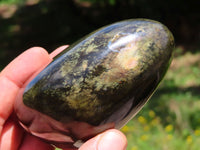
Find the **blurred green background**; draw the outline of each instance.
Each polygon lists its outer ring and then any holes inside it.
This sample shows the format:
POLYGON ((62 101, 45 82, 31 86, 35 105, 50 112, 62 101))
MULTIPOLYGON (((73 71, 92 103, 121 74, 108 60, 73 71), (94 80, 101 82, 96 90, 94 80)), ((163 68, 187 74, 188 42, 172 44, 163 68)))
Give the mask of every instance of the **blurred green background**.
POLYGON ((158 89, 151 99, 138 115, 131 120, 126 126, 121 129, 126 135, 128 139, 128 150, 180 150, 198 150, 200 141, 200 80, 199 76, 200 72, 200 23, 199 0, 170 0, 166 1, 156 0, 0 0, 0 70, 4 68, 8 63, 18 55, 27 49, 33 46, 42 46, 50 52, 59 46, 66 44, 70 44, 77 40, 81 37, 102 26, 121 20, 133 18, 146 18, 159 21, 166 25, 173 33, 176 41, 176 46, 174 55, 174 59, 168 72, 158 89))

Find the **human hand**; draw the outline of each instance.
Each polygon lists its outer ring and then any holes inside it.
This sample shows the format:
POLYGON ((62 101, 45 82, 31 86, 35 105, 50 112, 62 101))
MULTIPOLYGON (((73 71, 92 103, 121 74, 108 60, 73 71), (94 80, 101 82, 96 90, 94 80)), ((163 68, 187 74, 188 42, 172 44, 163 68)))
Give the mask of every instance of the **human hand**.
MULTIPOLYGON (((55 56, 64 49, 67 47, 63 46, 54 51, 53 53, 49 54, 42 48, 36 47, 30 49, 26 51, 19 56, 10 63, 0 74, 0 150, 54 150, 55 148, 49 144, 42 141, 38 138, 31 135, 24 131, 19 125, 13 112, 14 102, 18 93, 25 83, 28 81, 48 64, 52 61, 54 56, 55 56)), ((112 150, 110 149, 117 150, 125 150, 127 144, 126 137, 119 131, 115 129, 112 129, 100 134, 93 138, 89 140, 80 147, 79 150, 112 150)), ((64 150, 69 150, 68 148, 64 150)))

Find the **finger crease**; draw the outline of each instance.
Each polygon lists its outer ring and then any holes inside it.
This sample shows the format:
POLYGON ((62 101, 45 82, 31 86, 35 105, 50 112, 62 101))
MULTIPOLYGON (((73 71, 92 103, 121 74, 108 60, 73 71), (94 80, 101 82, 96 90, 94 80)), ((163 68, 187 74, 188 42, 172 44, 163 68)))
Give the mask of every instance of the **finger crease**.
POLYGON ((22 88, 23 84, 22 82, 17 82, 7 75, 4 76, 4 77, 11 82, 16 85, 19 89, 22 88))

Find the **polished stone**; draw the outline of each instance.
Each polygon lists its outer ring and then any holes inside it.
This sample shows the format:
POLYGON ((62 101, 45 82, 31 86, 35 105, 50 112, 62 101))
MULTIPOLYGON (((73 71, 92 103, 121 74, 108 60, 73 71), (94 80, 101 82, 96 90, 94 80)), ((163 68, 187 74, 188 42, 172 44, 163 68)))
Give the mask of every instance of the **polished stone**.
POLYGON ((142 108, 154 91, 164 76, 168 68, 171 61, 172 52, 174 47, 174 40, 172 34, 165 26, 158 22, 145 19, 137 19, 118 22, 102 28, 90 34, 68 48, 60 54, 42 71, 28 84, 24 92, 23 100, 16 102, 15 109, 21 125, 29 132, 57 146, 66 147, 73 145, 77 141, 85 141, 94 136, 110 128, 120 128, 124 125, 142 108), (24 112, 28 115, 23 115, 24 112))

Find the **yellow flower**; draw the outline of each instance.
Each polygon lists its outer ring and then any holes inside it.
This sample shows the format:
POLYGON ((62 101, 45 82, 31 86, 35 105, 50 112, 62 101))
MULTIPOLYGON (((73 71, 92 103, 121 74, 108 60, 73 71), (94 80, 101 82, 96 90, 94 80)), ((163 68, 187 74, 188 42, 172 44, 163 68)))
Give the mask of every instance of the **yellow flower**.
POLYGON ((188 135, 190 136, 187 136, 186 141, 188 144, 191 144, 193 139, 192 140, 192 136, 188 135))
POLYGON ((130 128, 126 125, 120 130, 125 133, 130 131, 130 128))
POLYGON ((138 150, 138 147, 136 146, 134 146, 130 149, 133 150, 138 150))
POLYGON ((196 129, 194 132, 194 133, 196 136, 200 136, 200 129, 196 129))
POLYGON ((143 141, 145 141, 149 139, 149 136, 144 134, 145 135, 143 135, 139 138, 143 141))
POLYGON ((171 134, 167 134, 166 140, 167 139, 169 141, 173 139, 173 135, 171 134))
POLYGON ((152 118, 156 117, 155 116, 155 112, 152 110, 149 111, 149 116, 152 118))
POLYGON ((143 116, 139 116, 138 119, 138 121, 142 124, 146 124, 147 122, 147 121, 143 116))
POLYGON ((166 132, 171 132, 173 129, 173 125, 170 124, 166 126, 165 129, 166 132))

